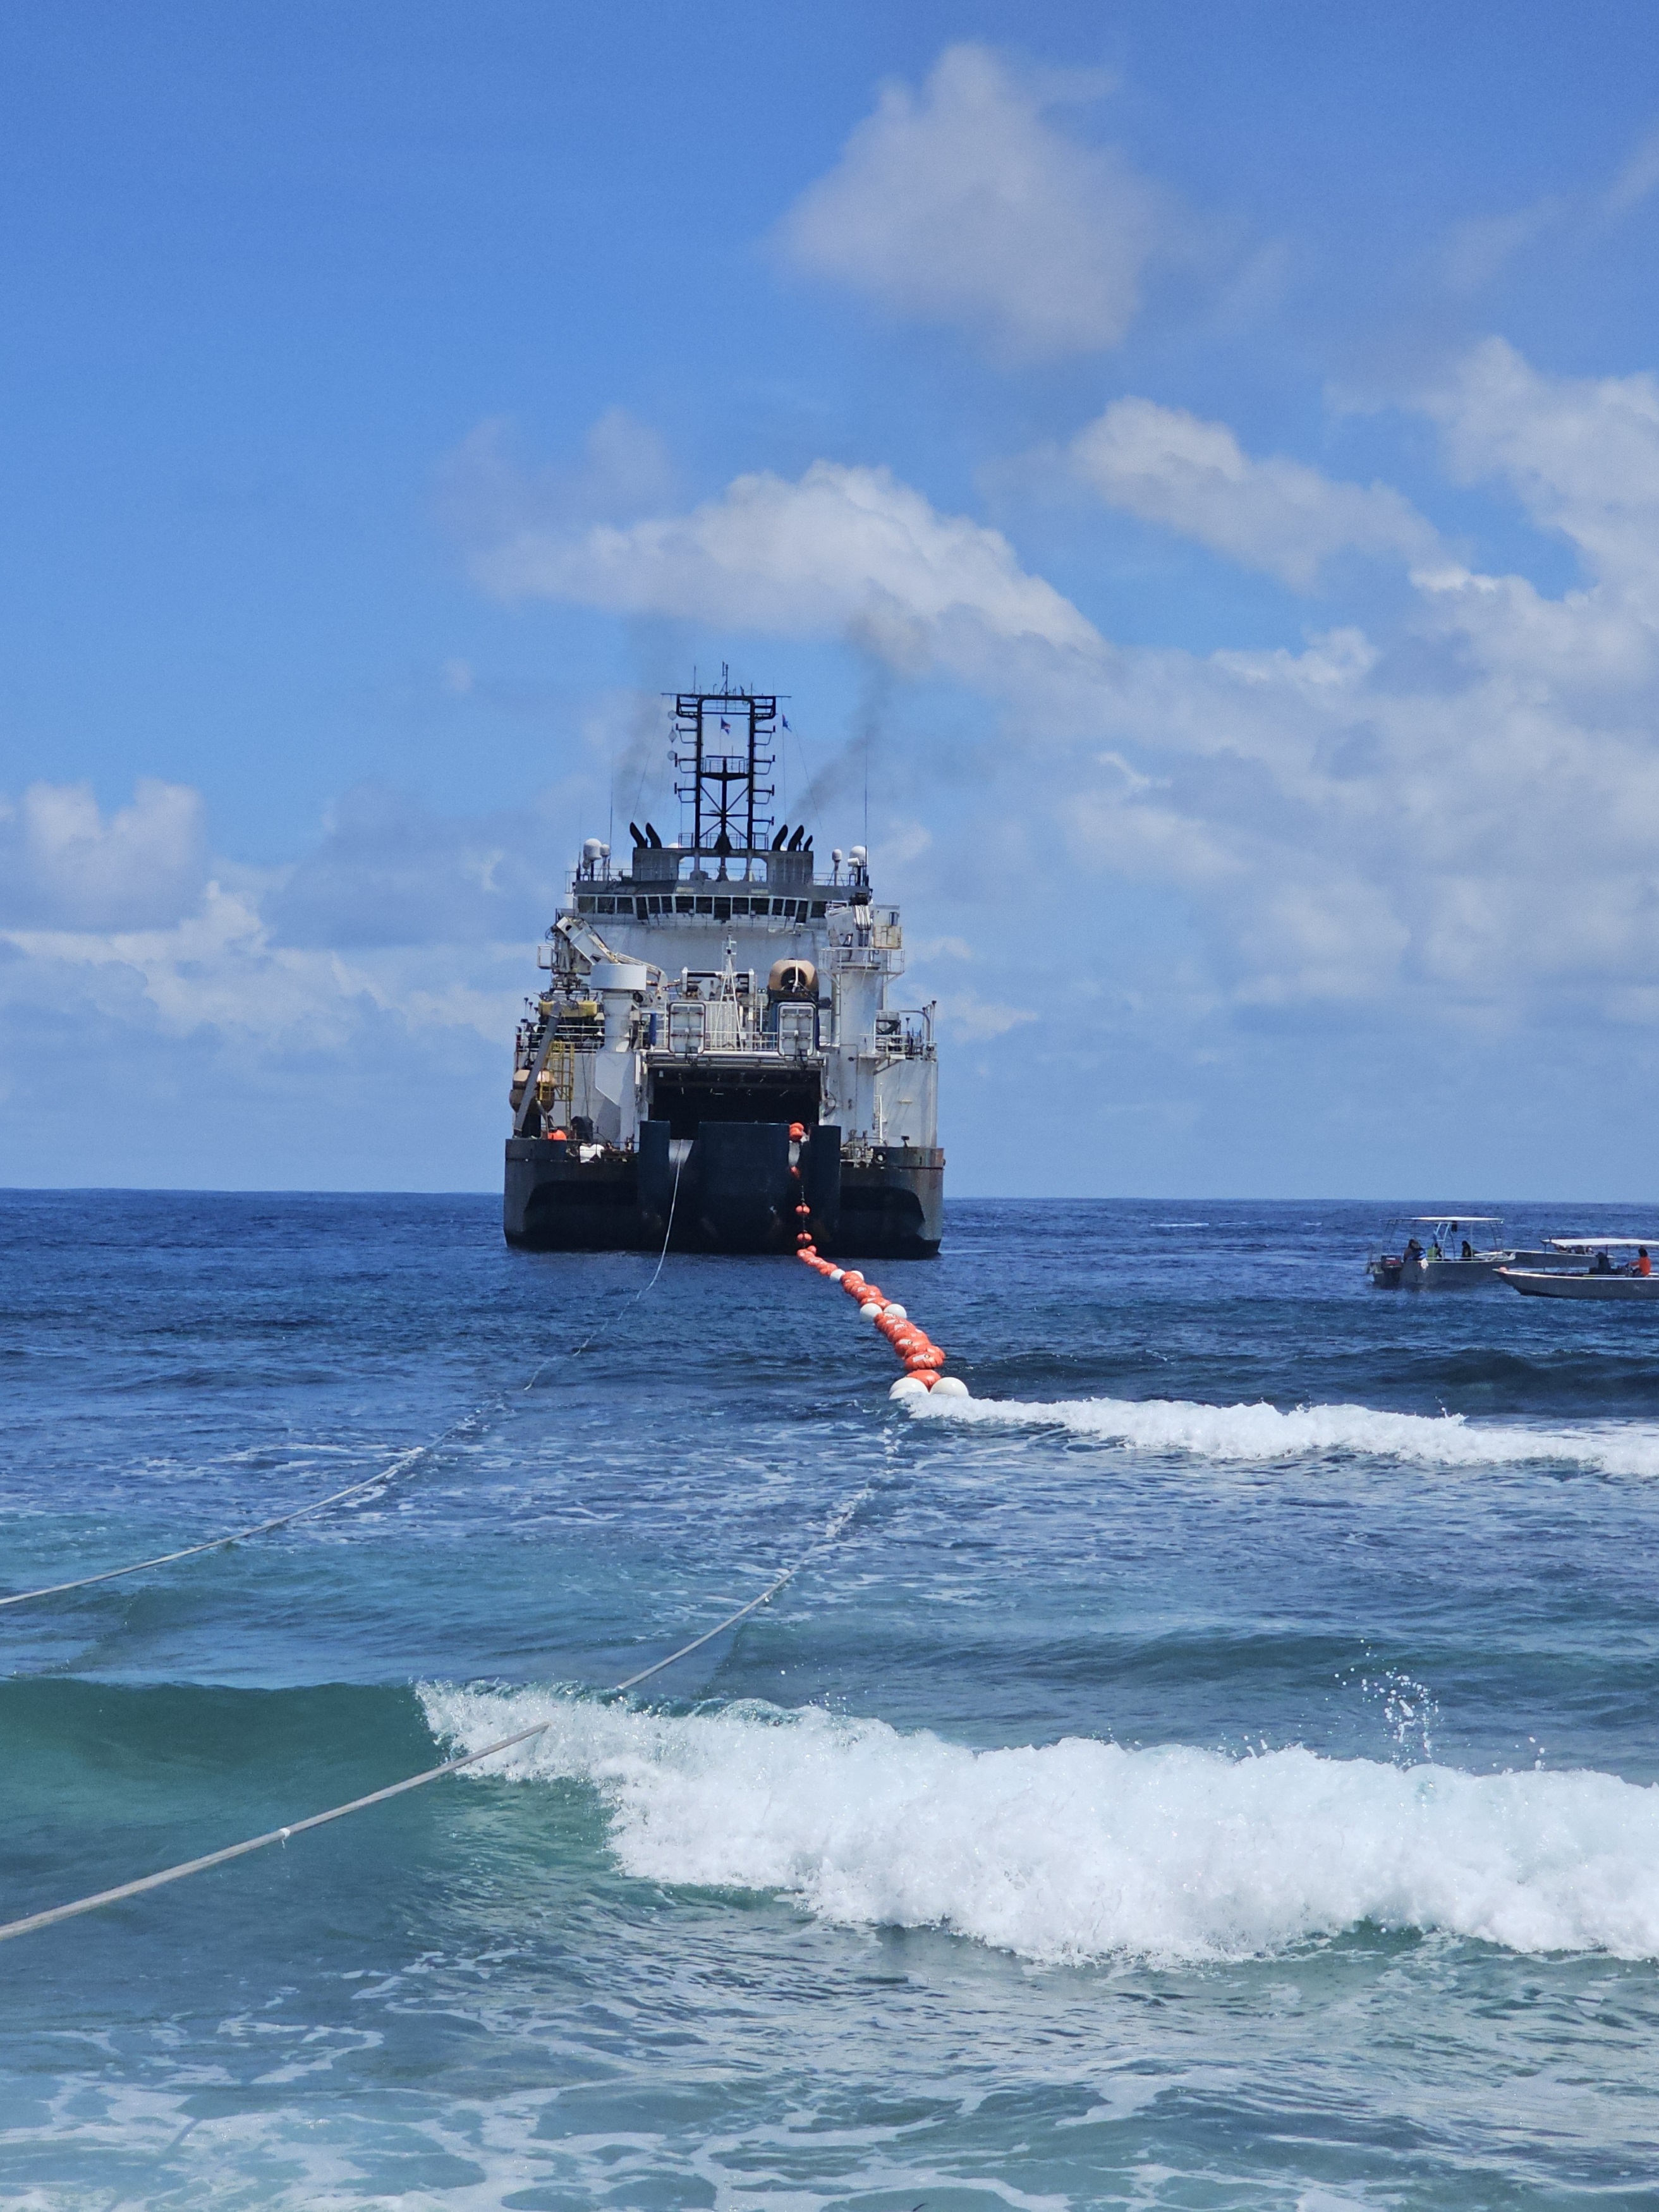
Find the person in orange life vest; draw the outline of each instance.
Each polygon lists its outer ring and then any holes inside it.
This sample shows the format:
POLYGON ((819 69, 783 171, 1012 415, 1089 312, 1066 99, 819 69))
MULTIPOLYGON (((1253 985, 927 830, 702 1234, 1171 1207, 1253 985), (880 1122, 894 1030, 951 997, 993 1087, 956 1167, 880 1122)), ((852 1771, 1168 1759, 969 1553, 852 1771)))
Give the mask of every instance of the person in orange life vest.
POLYGON ((1647 1248, 1644 1246, 1638 1248, 1638 1255, 1632 1271, 1638 1276, 1648 1277, 1652 1273, 1651 1265, 1647 1248))

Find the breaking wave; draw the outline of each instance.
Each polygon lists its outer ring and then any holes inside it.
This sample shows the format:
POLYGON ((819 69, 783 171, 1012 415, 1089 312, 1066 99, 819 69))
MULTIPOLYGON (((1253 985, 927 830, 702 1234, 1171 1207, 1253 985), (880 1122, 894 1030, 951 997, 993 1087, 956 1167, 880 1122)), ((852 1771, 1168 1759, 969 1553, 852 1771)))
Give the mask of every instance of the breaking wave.
POLYGON ((478 1771, 526 1781, 572 1778, 596 1787, 608 1811, 614 1855, 628 1875, 671 1884, 781 1893, 836 1923, 939 1928, 1047 1963, 1131 1959, 1175 1963, 1251 1958, 1364 1924, 1449 1932, 1528 1954, 1605 1952, 1628 1958, 1659 1957, 1659 1790, 1592 1771, 1474 1776, 1445 1767, 1332 1759, 1293 1748, 1241 1759, 1180 1747, 1133 1751, 1094 1739, 979 1752, 878 1722, 751 1705, 679 1718, 597 1705, 550 1692, 423 1689, 427 1721, 440 1738, 467 1749, 545 1719, 547 1734, 478 1771))
POLYGON ((1645 1424, 1595 1423, 1560 1427, 1472 1424, 1459 1413, 1424 1416, 1346 1404, 1303 1407, 1285 1413, 1266 1402, 1217 1406, 1184 1401, 1124 1401, 1105 1398, 1048 1402, 927 1397, 908 1403, 913 1417, 1012 1427, 1055 1426, 1100 1441, 1194 1455, 1217 1462, 1253 1462, 1334 1454, 1380 1457, 1439 1468, 1480 1468, 1531 1463, 1565 1464, 1617 1475, 1659 1476, 1659 1428, 1645 1424))

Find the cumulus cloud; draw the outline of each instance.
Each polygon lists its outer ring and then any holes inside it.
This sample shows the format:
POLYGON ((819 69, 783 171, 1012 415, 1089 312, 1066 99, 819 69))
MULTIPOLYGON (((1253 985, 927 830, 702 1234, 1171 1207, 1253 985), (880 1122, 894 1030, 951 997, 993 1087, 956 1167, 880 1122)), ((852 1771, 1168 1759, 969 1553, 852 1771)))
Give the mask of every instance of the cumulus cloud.
POLYGON ((206 866, 204 811, 199 793, 187 787, 145 777, 137 782, 131 803, 106 816, 89 784, 32 783, 15 803, 0 797, 0 921, 36 921, 81 927, 139 927, 175 920, 199 894, 206 866))
POLYGON ((463 1028, 504 1045, 522 997, 526 947, 522 941, 459 957, 456 947, 377 948, 349 957, 334 948, 285 945, 264 916, 253 886, 230 888, 211 879, 194 911, 166 927, 96 931, 39 927, 0 929, 0 942, 18 957, 0 968, 0 1004, 51 1004, 58 1011, 181 1038, 210 1031, 254 1053, 349 1047, 374 1016, 392 1016, 410 1033, 463 1028))
MULTIPOLYGON (((1340 621, 1293 648, 1200 653, 1113 646, 1000 534, 969 517, 945 515, 888 471, 819 462, 797 480, 751 475, 690 513, 608 525, 538 514, 475 557, 495 589, 787 636, 850 636, 908 676, 936 672, 993 701, 1001 750, 976 732, 971 778, 953 729, 947 775, 929 777, 936 849, 903 862, 948 904, 970 852, 975 878, 1017 878, 1048 942, 1076 942, 1081 973, 1100 975, 1119 955, 1091 917, 1115 885, 1179 902, 1206 964, 1182 984, 1188 1000, 1279 1010, 1304 1005, 1521 1009, 1537 1001, 1635 1020, 1659 986, 1659 664, 1654 654, 1654 523, 1659 520, 1659 388, 1650 378, 1551 379, 1494 340, 1462 360, 1425 399, 1458 479, 1496 479, 1582 550, 1587 581, 1553 597, 1525 575, 1486 574, 1453 558, 1423 514, 1391 487, 1336 483, 1299 459, 1248 455, 1230 428, 1136 398, 1111 406, 1066 447, 1067 465, 1101 496, 1307 590, 1351 553, 1406 566, 1412 589, 1378 621, 1340 621), (1061 844, 1073 872, 1055 878, 1047 859, 1061 844)), ((964 1036, 1023 1002, 990 973, 955 1018, 964 1036)))
POLYGON ((991 648, 1018 645, 1094 656, 1104 649, 1097 630, 1051 584, 1024 571, 1002 534, 966 517, 945 515, 887 470, 819 461, 793 483, 767 472, 738 477, 721 495, 684 514, 647 519, 626 526, 572 526, 558 509, 474 550, 471 565, 479 580, 502 599, 542 597, 629 613, 673 617, 772 635, 850 637, 894 665, 915 672, 934 663, 967 673, 981 667, 991 648))
POLYGON ((552 915, 568 830, 545 794, 507 820, 442 820, 398 794, 371 789, 347 793, 317 848, 289 866, 258 870, 206 860, 203 799, 189 787, 140 782, 132 805, 105 817, 84 787, 35 785, 0 820, 12 852, 0 917, 0 1003, 169 1037, 214 1036, 261 1060, 276 1052, 348 1051, 389 1023, 415 1041, 461 1030, 504 1047, 525 991, 528 947, 552 915), (560 849, 546 851, 550 828, 560 849))
MULTIPOLYGON (((749 476, 689 513, 598 523, 526 505, 477 559, 498 591, 790 635, 873 639, 896 667, 945 672, 951 712, 909 718, 902 685, 883 694, 890 837, 882 879, 941 936, 916 952, 939 972, 942 1021, 960 1041, 1042 1031, 1078 1051, 1107 1010, 1158 1002, 1195 1025, 1231 1007, 1246 1022, 1284 1019, 1308 1006, 1486 1021, 1659 1023, 1659 693, 1653 524, 1659 521, 1659 386, 1652 378, 1556 379, 1494 339, 1459 362, 1424 400, 1456 477, 1496 483, 1582 554, 1583 580, 1553 597, 1525 575, 1489 574, 1449 559, 1416 511, 1382 487, 1334 484, 1302 463, 1246 456, 1231 430, 1139 401, 1110 409, 1068 449, 1125 504, 1295 582, 1348 548, 1412 562, 1412 590, 1380 619, 1339 621, 1294 647, 1203 652, 1108 647, 1080 611, 981 522, 945 514, 888 472, 820 463, 797 480, 749 476), (972 945, 972 975, 945 965, 972 945), (975 722, 964 689, 991 702, 975 722)), ((500 818, 443 821, 382 790, 345 794, 311 854, 264 875, 205 862, 199 799, 174 787, 143 785, 128 807, 104 814, 85 791, 35 787, 6 808, 0 998, 183 1034, 347 1052, 370 1036, 507 1038, 577 824, 574 798, 500 818)), ((595 763, 628 744, 641 702, 618 695, 587 746, 595 763)))
POLYGON ((905 317, 969 325, 1004 355, 1043 358, 1088 353, 1116 345, 1138 312, 1146 266, 1176 228, 1170 198, 1114 150, 1085 144, 1056 125, 1054 112, 1066 100, 1098 89, 1101 80, 1023 76, 986 46, 965 43, 946 49, 919 94, 899 84, 884 88, 875 112, 854 131, 836 167, 807 191, 781 226, 781 245, 798 267, 865 292, 905 317))
POLYGON ((1072 873, 1057 875, 1020 867, 1024 927, 1042 941, 1069 940, 1082 973, 1137 972, 1123 946, 1121 894, 1177 902, 1204 952, 1189 997, 1264 1013, 1315 1005, 1483 1022, 1650 1023, 1659 1015, 1659 384, 1649 377, 1553 378, 1495 340, 1464 357, 1423 404, 1442 427, 1452 473, 1508 487, 1540 526, 1562 532, 1582 553, 1586 580, 1554 595, 1525 575, 1482 574, 1439 550, 1425 520, 1379 487, 1332 486, 1310 469, 1249 461, 1230 433, 1155 409, 1109 416, 1111 482, 1145 511, 1297 580, 1297 528, 1312 558, 1355 545, 1411 562, 1409 592, 1365 622, 1341 622, 1295 648, 1191 652, 1139 647, 1066 672, 1073 704, 1059 714, 1042 694, 1023 718, 1008 713, 1006 769, 988 782, 971 840, 984 853, 1063 842, 1072 873))
POLYGON ((1266 570, 1301 592, 1315 588, 1323 565, 1345 550, 1415 562, 1433 556, 1438 544, 1436 532, 1396 490, 1377 483, 1368 486, 1335 481, 1303 463, 1280 455, 1258 460, 1247 455, 1229 427, 1136 397, 1117 400, 1070 441, 1065 461, 1074 477, 1109 505, 1179 532, 1247 567, 1266 570))
POLYGON ((1450 470, 1462 482, 1498 476, 1509 481, 1534 520, 1573 540, 1594 573, 1606 580, 1650 588, 1659 574, 1659 380, 1649 374, 1598 380, 1544 376, 1499 337, 1478 346, 1424 402, 1426 411, 1442 426, 1450 470))

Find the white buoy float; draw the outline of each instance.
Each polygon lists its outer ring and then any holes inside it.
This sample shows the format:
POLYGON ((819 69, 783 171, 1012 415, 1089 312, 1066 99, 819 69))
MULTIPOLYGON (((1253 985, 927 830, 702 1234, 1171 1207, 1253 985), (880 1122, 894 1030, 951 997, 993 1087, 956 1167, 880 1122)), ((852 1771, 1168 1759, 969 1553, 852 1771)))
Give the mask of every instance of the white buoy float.
POLYGON ((902 1304, 895 1302, 887 1304, 881 1310, 888 1320, 895 1322, 908 1319, 907 1309, 902 1304))
POLYGON ((965 1383, 957 1377, 950 1376, 941 1376, 934 1383, 931 1395, 937 1397, 946 1396, 956 1398, 966 1398, 970 1395, 965 1383))
MULTIPOLYGON (((908 1401, 926 1398, 930 1395, 927 1387, 914 1374, 907 1374, 899 1377, 890 1387, 889 1395, 893 1401, 908 1401)), ((937 1382, 933 1387, 936 1391, 940 1386, 937 1382)))
POLYGON ((879 1304, 872 1302, 867 1302, 860 1305, 860 1317, 872 1322, 882 1316, 884 1310, 879 1304))

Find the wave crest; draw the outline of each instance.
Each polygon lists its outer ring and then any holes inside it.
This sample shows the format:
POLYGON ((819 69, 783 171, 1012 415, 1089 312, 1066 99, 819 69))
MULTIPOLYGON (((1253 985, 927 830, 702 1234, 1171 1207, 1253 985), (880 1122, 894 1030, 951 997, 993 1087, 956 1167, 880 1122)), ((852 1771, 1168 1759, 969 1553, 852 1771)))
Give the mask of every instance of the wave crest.
POLYGON ((1419 1465, 1453 1468, 1535 1463, 1565 1464, 1619 1475, 1659 1476, 1659 1430, 1648 1425, 1613 1424, 1532 1427, 1516 1424, 1471 1425, 1462 1414, 1423 1415, 1382 1411, 1352 1404, 1310 1406, 1284 1412, 1267 1402, 1220 1406, 1174 1400, 1126 1401, 1105 1398, 1040 1402, 930 1396, 907 1402, 911 1417, 1013 1427, 1060 1426, 1077 1435, 1159 1451, 1188 1453, 1218 1462, 1255 1462, 1335 1454, 1389 1458, 1419 1465))
POLYGON ((1127 1958, 1171 1962, 1244 1959, 1366 1923, 1450 1932, 1524 1953, 1607 1951, 1626 1958, 1659 1957, 1659 1790, 1593 1772, 1473 1776, 1444 1767, 1330 1759, 1296 1748, 1240 1759, 1181 1746, 1135 1751, 1092 1739, 980 1752, 873 1721, 751 1705, 678 1718, 599 1705, 550 1692, 471 1691, 428 1686, 421 1695, 439 1737, 468 1749, 544 1718, 545 1735, 480 1770, 525 1781, 574 1778, 593 1784, 606 1803, 616 1858, 629 1875, 672 1884, 781 1892, 836 1923, 942 1928, 1047 1963, 1127 1958))

